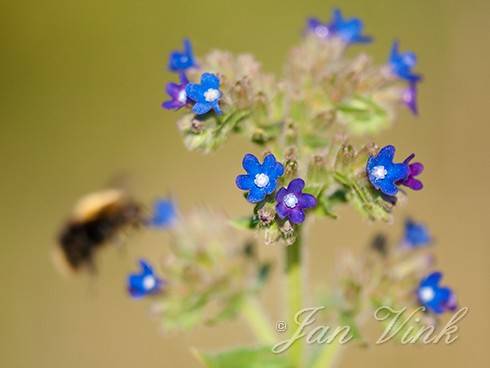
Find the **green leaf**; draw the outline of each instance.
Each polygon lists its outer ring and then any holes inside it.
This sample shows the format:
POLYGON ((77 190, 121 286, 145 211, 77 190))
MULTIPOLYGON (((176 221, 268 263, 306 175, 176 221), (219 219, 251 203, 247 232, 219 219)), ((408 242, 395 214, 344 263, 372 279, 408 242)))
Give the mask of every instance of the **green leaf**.
POLYGON ((286 355, 280 355, 272 353, 271 347, 260 347, 256 348, 239 348, 224 352, 218 353, 196 353, 199 360, 208 368, 293 368, 292 364, 287 361, 286 355))

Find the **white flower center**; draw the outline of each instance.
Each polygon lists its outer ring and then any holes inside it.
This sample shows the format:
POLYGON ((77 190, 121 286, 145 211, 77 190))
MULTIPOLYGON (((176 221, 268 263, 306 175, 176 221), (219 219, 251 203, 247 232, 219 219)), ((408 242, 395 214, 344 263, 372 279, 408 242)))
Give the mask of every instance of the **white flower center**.
POLYGON ((322 25, 315 27, 315 32, 317 35, 317 36, 322 38, 328 36, 329 32, 329 30, 327 26, 322 25))
POLYGON ((429 287, 424 287, 419 290, 419 295, 421 300, 425 303, 429 302, 430 301, 434 298, 435 294, 433 288, 429 287))
POLYGON ((285 205, 289 208, 295 208, 298 202, 298 199, 294 194, 290 193, 284 197, 284 201, 285 205))
POLYGON ((186 103, 187 99, 187 97, 185 89, 184 89, 180 91, 178 95, 177 100, 182 103, 186 103))
POLYGON ((376 166, 372 169, 371 174, 378 180, 380 180, 385 178, 388 172, 387 171, 384 166, 376 166))
POLYGON ((154 277, 150 275, 146 276, 145 276, 143 280, 143 286, 145 290, 150 290, 154 288, 156 284, 156 281, 154 277))
POLYGON ((209 88, 204 94, 205 100, 208 102, 213 102, 217 99, 218 99, 220 94, 218 90, 213 88, 209 88))
POLYGON ((262 188, 266 187, 269 183, 269 178, 266 174, 262 173, 255 175, 255 177, 254 182, 257 187, 262 188))

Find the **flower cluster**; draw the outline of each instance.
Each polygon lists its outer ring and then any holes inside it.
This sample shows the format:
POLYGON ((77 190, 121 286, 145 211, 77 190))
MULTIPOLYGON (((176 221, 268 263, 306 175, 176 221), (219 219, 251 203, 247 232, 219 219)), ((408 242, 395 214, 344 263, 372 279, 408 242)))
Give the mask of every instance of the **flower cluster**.
POLYGON ((440 286, 441 272, 430 272, 435 262, 435 256, 422 246, 429 244, 428 229, 424 226, 411 220, 406 221, 402 244, 396 242, 390 243, 384 234, 379 234, 374 237, 369 250, 360 254, 349 253, 338 262, 340 268, 338 272, 339 278, 336 283, 337 288, 332 291, 333 296, 328 297, 335 301, 333 308, 350 324, 360 337, 362 333, 361 321, 366 314, 371 313, 380 306, 389 307, 394 311, 398 311, 403 308, 407 309, 407 316, 417 312, 421 306, 426 313, 417 315, 416 321, 409 320, 396 331, 396 337, 401 338, 425 326, 436 326, 438 316, 446 312, 454 312, 457 307, 455 294, 452 289, 440 286), (367 305, 374 307, 366 310, 367 305))
POLYGON ((253 296, 260 290, 267 279, 271 265, 257 257, 256 243, 241 232, 228 225, 227 218, 218 213, 206 210, 196 210, 180 218, 170 232, 171 246, 165 260, 161 265, 162 273, 168 281, 162 294, 152 299, 151 311, 161 317, 167 330, 175 329, 190 328, 198 324, 211 324, 234 317, 246 299, 253 296))
POLYGON ((236 185, 240 190, 248 191, 247 200, 251 203, 257 204, 254 216, 262 226, 270 228, 273 224, 276 226, 282 226, 284 238, 290 237, 289 242, 293 239, 290 226, 302 224, 305 220, 305 210, 316 207, 317 203, 317 199, 313 195, 303 192, 305 185, 304 179, 296 178, 290 181, 288 185, 277 190, 278 186, 285 172, 284 165, 278 162, 273 154, 267 154, 262 164, 259 161, 253 154, 246 154, 243 159, 242 164, 247 173, 236 177, 236 185), (274 222, 277 213, 278 221, 274 222), (275 207, 270 205, 275 203, 275 207))
MULTIPOLYGON (((234 133, 242 135, 266 153, 262 161, 249 152, 242 159, 244 172, 236 177, 235 184, 254 207, 251 214, 239 219, 230 219, 214 212, 201 210, 182 217, 171 198, 156 200, 149 215, 144 206, 117 191, 102 192, 85 199, 63 231, 59 244, 74 269, 92 264, 93 252, 128 228, 168 230, 162 235, 170 239, 165 258, 155 267, 145 259, 139 259, 139 270, 128 275, 127 290, 133 299, 152 299, 152 312, 162 318, 166 329, 188 328, 201 324, 213 324, 242 313, 267 349, 267 357, 258 351, 242 350, 200 358, 211 367, 261 366, 299 367, 310 361, 317 368, 333 357, 330 349, 308 356, 298 344, 291 347, 292 354, 271 357, 270 346, 275 337, 255 298, 269 277, 271 263, 260 256, 257 237, 242 229, 264 232, 264 244, 279 242, 289 245, 284 251, 290 323, 302 305, 302 258, 304 223, 314 216, 336 220, 338 206, 350 204, 370 220, 390 221, 393 210, 406 193, 403 187, 418 191, 424 187, 419 177, 425 166, 415 160, 413 152, 403 161, 395 160, 395 148, 392 144, 380 148, 373 143, 354 147, 350 135, 372 135, 389 126, 394 120, 398 106, 405 104, 412 112, 417 113, 417 87, 422 77, 414 71, 417 56, 412 52, 400 52, 398 41, 394 42, 387 63, 377 66, 365 53, 350 58, 346 52, 350 45, 372 42, 372 38, 365 35, 363 22, 357 18, 345 18, 339 10, 334 10, 331 19, 325 23, 315 18, 307 20, 307 30, 298 45, 291 50, 282 75, 276 78, 264 72, 253 55, 214 50, 199 58, 194 55, 191 42, 184 39, 183 50, 171 51, 167 68, 180 79, 167 84, 166 89, 169 99, 162 104, 164 109, 184 111, 177 124, 187 148, 208 153, 218 148, 234 133)), ((384 234, 376 236, 369 249, 360 255, 346 256, 335 264, 341 266, 340 278, 328 299, 330 309, 360 337, 359 322, 377 306, 427 310, 420 323, 433 326, 441 314, 456 310, 456 296, 451 288, 439 285, 443 274, 432 271, 435 259, 428 245, 434 241, 426 226, 410 219, 405 222, 404 234, 392 245, 384 234)), ((397 329, 399 336, 414 330, 409 321, 397 329)))
POLYGON ((417 104, 416 100, 417 94, 417 83, 421 81, 422 77, 418 74, 415 74, 412 70, 416 63, 416 55, 412 52, 408 52, 400 53, 398 41, 394 41, 389 58, 389 65, 391 73, 396 77, 400 79, 408 82, 408 86, 403 95, 403 101, 410 110, 415 114, 417 114, 417 104))
POLYGON ((335 8, 332 15, 332 20, 328 23, 323 23, 316 18, 309 18, 307 25, 307 30, 316 36, 322 38, 328 38, 337 37, 347 44, 366 43, 373 41, 371 37, 363 35, 363 23, 359 18, 344 19, 340 10, 335 8))
POLYGON ((401 163, 394 163, 395 146, 389 145, 382 148, 376 156, 371 156, 367 162, 366 170, 369 180, 373 186, 387 196, 395 196, 399 191, 398 185, 403 185, 415 190, 419 190, 423 188, 423 184, 419 180, 414 178, 422 172, 424 167, 421 163, 417 163, 409 164, 415 155, 413 153, 401 163))
POLYGON ((179 73, 180 77, 180 84, 173 83, 171 82, 167 84, 166 90, 171 99, 163 103, 162 107, 169 110, 177 110, 188 105, 193 104, 192 110, 195 114, 200 115, 207 114, 210 110, 214 110, 218 114, 222 114, 218 103, 221 97, 220 84, 220 80, 215 74, 209 73, 202 74, 200 83, 190 83, 186 74, 191 69, 199 67, 197 66, 190 41, 186 39, 184 42, 184 47, 183 51, 175 51, 170 54, 169 61, 169 70, 179 73))
POLYGON ((413 112, 417 111, 417 87, 422 78, 413 72, 416 58, 414 53, 399 51, 397 41, 393 46, 387 62, 383 65, 377 66, 365 53, 351 59, 346 56, 345 50, 348 45, 370 42, 372 38, 363 34, 363 22, 357 18, 345 18, 339 10, 334 10, 331 19, 326 23, 314 18, 308 20, 307 31, 298 46, 292 49, 286 62, 284 74, 276 78, 262 71, 260 64, 254 57, 248 54, 234 55, 226 51, 214 50, 199 58, 199 64, 195 60, 189 41, 185 40, 184 51, 172 52, 169 64, 170 70, 186 74, 179 84, 169 84, 167 90, 172 99, 164 104, 165 108, 178 109, 184 107, 185 114, 178 122, 178 126, 184 137, 184 142, 189 149, 210 152, 225 142, 232 133, 240 133, 261 147, 275 145, 278 151, 285 152, 293 140, 300 141, 309 148, 316 149, 325 148, 330 136, 337 130, 359 135, 376 133, 388 127, 394 119, 399 105, 403 104, 409 107, 413 112))

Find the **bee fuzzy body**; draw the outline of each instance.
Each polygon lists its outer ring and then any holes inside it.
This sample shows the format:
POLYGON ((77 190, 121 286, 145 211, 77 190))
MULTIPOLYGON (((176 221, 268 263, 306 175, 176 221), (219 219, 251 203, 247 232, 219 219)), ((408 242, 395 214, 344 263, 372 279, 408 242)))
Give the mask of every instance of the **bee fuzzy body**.
POLYGON ((75 208, 71 217, 61 229, 58 239, 61 258, 71 271, 77 271, 81 269, 94 267, 94 255, 98 250, 130 228, 138 227, 143 223, 142 206, 128 196, 125 192, 118 190, 107 190, 90 194, 80 199, 75 208))

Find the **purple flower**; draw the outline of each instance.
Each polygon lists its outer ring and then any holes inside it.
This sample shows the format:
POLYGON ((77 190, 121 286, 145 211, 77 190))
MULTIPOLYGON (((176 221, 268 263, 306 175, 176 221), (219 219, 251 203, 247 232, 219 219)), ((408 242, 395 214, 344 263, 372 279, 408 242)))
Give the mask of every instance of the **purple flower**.
POLYGON ((164 284, 163 280, 157 277, 153 269, 149 263, 143 259, 139 261, 141 269, 139 272, 130 274, 128 277, 128 290, 131 296, 136 299, 139 299, 148 295, 152 295, 156 294, 160 292, 164 284))
POLYGON ((298 224, 304 222, 305 218, 304 210, 310 208, 316 207, 317 201, 313 195, 302 192, 306 183, 300 178, 296 178, 290 182, 287 188, 282 188, 277 192, 276 197, 277 204, 276 205, 276 212, 281 219, 287 218, 291 223, 298 224))
POLYGON ((408 87, 404 92, 402 98, 403 103, 408 107, 413 114, 417 115, 418 111, 417 104, 417 86, 416 82, 411 82, 408 87))
POLYGON ((421 281, 417 290, 417 294, 420 304, 426 307, 430 311, 437 314, 441 314, 447 311, 452 311, 456 310, 457 306, 455 295, 451 289, 447 287, 440 287, 439 284, 442 277, 442 272, 433 272, 426 277, 421 281))
POLYGON ((415 191, 423 189, 423 183, 419 180, 414 177, 419 175, 423 172, 424 168, 423 164, 419 162, 411 163, 409 162, 416 156, 413 153, 404 160, 404 164, 408 164, 409 171, 408 176, 404 179, 396 183, 399 185, 403 185, 408 187, 415 191))
POLYGON ((319 19, 315 18, 309 18, 307 24, 307 32, 309 32, 313 33, 319 38, 327 38, 331 35, 331 31, 328 24, 322 23, 319 19))
POLYGON ((409 168, 407 162, 399 163, 395 163, 393 162, 395 151, 395 146, 389 145, 381 149, 376 156, 372 156, 367 160, 366 171, 370 182, 374 187, 374 188, 389 196, 394 196, 397 194, 398 190, 397 184, 406 179, 409 174, 409 168))
POLYGON ((180 75, 180 84, 174 83, 171 82, 167 84, 166 89, 167 93, 172 99, 168 101, 165 101, 162 105, 163 108, 170 110, 177 110, 185 106, 188 102, 186 91, 186 87, 188 83, 188 79, 183 71, 180 75))

